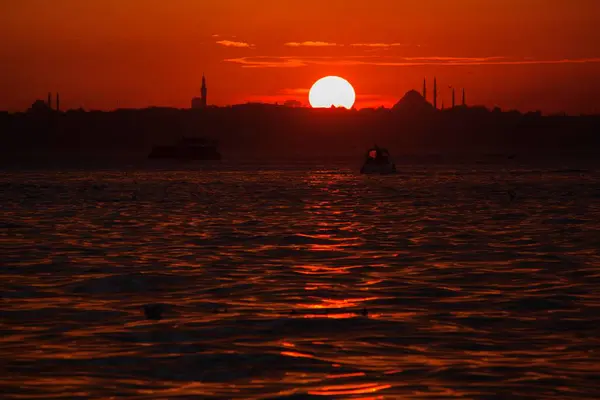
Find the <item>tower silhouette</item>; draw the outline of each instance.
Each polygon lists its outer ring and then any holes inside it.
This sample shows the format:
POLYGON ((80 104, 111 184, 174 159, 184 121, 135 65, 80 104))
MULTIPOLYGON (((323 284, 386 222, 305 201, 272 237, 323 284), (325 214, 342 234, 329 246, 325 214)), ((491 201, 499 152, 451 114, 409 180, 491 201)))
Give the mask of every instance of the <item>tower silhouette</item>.
POLYGON ((201 107, 204 108, 207 106, 207 92, 206 79, 204 73, 202 77, 201 97, 201 107))
POLYGON ((207 92, 206 79, 204 73, 202 76, 202 81, 200 97, 193 97, 192 100, 191 105, 192 109, 199 109, 206 108, 208 103, 207 102, 207 92))
POLYGON ((466 101, 465 90, 463 87, 462 92, 462 106, 466 106, 466 101))
POLYGON ((52 108, 52 95, 49 91, 47 99, 47 104, 48 108, 52 108))
POLYGON ((437 109, 437 80, 438 79, 434 78, 433 96, 433 105, 434 109, 437 109))
POLYGON ((426 79, 424 79, 423 82, 423 86, 422 95, 425 100, 426 100, 427 96, 426 98, 426 79))

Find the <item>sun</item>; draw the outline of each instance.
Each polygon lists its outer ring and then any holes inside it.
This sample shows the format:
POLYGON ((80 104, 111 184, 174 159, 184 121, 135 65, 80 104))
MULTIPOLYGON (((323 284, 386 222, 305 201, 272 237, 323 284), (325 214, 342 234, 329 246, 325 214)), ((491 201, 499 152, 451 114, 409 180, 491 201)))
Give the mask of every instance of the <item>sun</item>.
POLYGON ((356 96, 354 89, 348 81, 340 77, 334 76, 328 76, 320 79, 311 87, 309 94, 309 99, 310 105, 314 108, 330 108, 331 106, 340 107, 344 107, 347 109, 351 109, 355 102, 356 96))

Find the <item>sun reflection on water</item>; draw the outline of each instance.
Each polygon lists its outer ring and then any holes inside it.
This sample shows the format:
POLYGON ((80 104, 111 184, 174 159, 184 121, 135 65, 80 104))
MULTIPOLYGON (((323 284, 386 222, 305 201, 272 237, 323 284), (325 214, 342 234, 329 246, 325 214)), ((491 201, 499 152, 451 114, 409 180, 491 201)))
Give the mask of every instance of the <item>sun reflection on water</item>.
POLYGON ((600 179, 597 173, 569 175, 548 170, 517 170, 510 174, 510 189, 519 191, 518 201, 507 201, 507 178, 494 170, 451 167, 408 167, 396 177, 362 177, 348 170, 292 171, 139 171, 126 174, 110 171, 0 174, 2 215, 0 233, 2 244, 0 354, 8 373, 0 375, 0 389, 7 398, 161 398, 250 399, 319 397, 356 399, 421 398, 600 398, 596 379, 600 363, 600 334, 598 277, 600 268, 598 237, 600 179), (145 320, 143 305, 161 303, 165 311, 159 320, 145 320))

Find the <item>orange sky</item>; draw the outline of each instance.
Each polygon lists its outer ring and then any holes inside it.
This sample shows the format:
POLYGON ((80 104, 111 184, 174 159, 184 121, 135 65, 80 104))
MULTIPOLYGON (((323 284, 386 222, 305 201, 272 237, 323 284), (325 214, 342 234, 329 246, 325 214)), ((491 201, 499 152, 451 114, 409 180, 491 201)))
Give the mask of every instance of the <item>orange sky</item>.
POLYGON ((423 77, 437 76, 443 101, 450 103, 450 85, 467 90, 468 102, 511 109, 600 113, 600 0, 207 0, 0 0, 0 109, 24 110, 37 98, 45 98, 48 91, 60 91, 64 108, 111 109, 122 107, 168 106, 189 107, 190 98, 198 94, 202 71, 207 75, 210 104, 224 105, 252 101, 308 100, 305 91, 320 77, 331 74, 347 78, 357 90, 357 107, 391 105, 411 88, 420 89, 423 77))

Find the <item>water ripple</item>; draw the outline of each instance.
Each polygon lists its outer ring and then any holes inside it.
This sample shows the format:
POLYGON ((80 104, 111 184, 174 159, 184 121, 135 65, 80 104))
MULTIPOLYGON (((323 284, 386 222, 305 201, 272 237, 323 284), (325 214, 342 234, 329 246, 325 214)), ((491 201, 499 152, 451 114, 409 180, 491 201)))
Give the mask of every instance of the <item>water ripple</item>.
POLYGON ((126 172, 112 171, 17 172, 0 174, 0 239, 2 243, 0 353, 6 373, 0 375, 0 389, 6 398, 176 398, 232 399, 543 398, 600 398, 600 229, 600 176, 594 170, 526 168, 500 171, 486 168, 406 166, 399 176, 365 178, 345 169, 182 171, 139 170, 126 172), (143 305, 160 304, 160 320, 146 320, 143 305))

